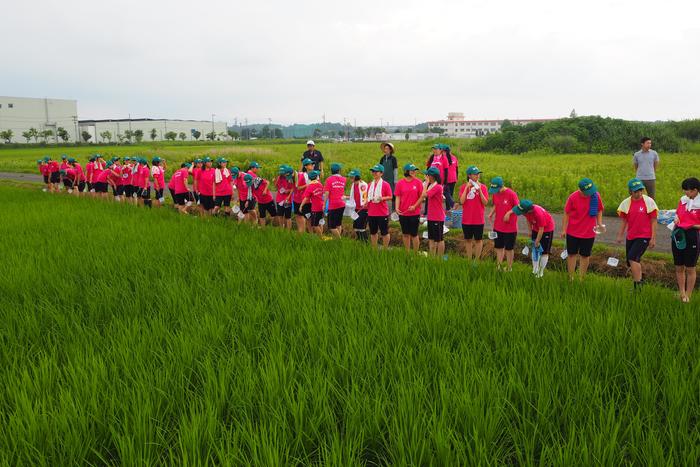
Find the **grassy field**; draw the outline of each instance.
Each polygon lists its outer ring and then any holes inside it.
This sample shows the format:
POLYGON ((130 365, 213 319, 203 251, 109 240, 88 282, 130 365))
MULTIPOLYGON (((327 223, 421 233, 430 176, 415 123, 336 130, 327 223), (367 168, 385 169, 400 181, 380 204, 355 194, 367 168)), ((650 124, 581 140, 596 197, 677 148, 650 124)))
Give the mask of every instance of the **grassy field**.
MULTIPOLYGON (((577 181, 584 176, 592 178, 598 185, 606 202, 606 213, 613 214, 619 202, 627 196, 626 182, 634 176, 630 155, 539 155, 535 154, 517 155, 503 155, 469 152, 468 141, 450 141, 458 153, 460 162, 460 181, 465 179, 464 171, 468 165, 475 164, 484 172, 483 180, 487 182, 492 177, 499 175, 524 198, 529 198, 555 212, 560 212, 569 193, 575 190, 577 181)), ((38 148, 6 149, 0 150, 0 171, 36 172, 36 160, 47 153, 57 157, 64 152, 85 160, 88 154, 96 152, 121 156, 139 154, 150 156, 158 155, 170 161, 169 170, 177 168, 182 161, 203 155, 225 155, 235 164, 242 166, 254 159, 263 164, 262 174, 267 177, 275 176, 277 166, 282 163, 297 164, 305 147, 302 143, 284 144, 267 142, 241 143, 226 145, 211 145, 163 144, 135 146, 84 147, 60 149, 38 148)), ((662 165, 657 178, 658 192, 657 199, 662 209, 674 209, 681 194, 680 183, 687 176, 698 176, 697 169, 700 164, 700 154, 662 154, 662 165)), ((355 167, 361 168, 369 179, 369 167, 378 162, 381 156, 378 143, 318 143, 327 162, 342 162, 347 169, 355 167)), ((432 142, 406 142, 396 144, 398 161, 402 165, 411 161, 422 167, 428 156, 432 142)))
POLYGON ((4 207, 2 224, 4 280, 0 281, 0 457, 6 465, 143 465, 166 464, 281 465, 318 463, 336 465, 604 464, 697 465, 700 460, 700 378, 697 307, 681 306, 668 290, 649 286, 639 298, 629 294, 628 283, 592 276, 585 284, 569 285, 563 275, 553 273, 534 283, 526 267, 517 266, 512 274, 497 274, 488 262, 474 270, 463 260, 441 261, 390 251, 379 254, 350 240, 330 241, 269 229, 254 229, 224 220, 180 216, 168 210, 151 210, 0 186, 4 207))

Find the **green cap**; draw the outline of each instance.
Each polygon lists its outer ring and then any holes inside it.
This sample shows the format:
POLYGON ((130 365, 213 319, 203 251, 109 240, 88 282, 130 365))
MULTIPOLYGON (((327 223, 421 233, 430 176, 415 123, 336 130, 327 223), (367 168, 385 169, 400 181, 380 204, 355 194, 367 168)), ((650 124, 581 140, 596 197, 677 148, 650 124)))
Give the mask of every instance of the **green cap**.
POLYGON ((66 160, 68 156, 66 154, 62 154, 61 157, 62 160, 66 160))
POLYGON ((75 163, 76 161, 76 159, 72 157, 69 157, 68 160, 69 163, 75 163))
POLYGON ((162 159, 160 157, 156 156, 152 158, 152 163, 160 163, 162 159))
POLYGON ((582 178, 578 183, 578 187, 586 196, 590 196, 597 192, 597 188, 593 182, 590 178, 582 178))
POLYGON ((380 172, 384 173, 385 169, 383 165, 381 164, 377 164, 370 168, 371 173, 372 172, 380 172))
POLYGON ((632 178, 628 183, 628 188, 630 192, 634 192, 645 189, 645 187, 643 183, 640 179, 636 178, 632 178))
POLYGON ((185 168, 189 168, 192 167, 192 163, 188 162, 185 162, 184 165, 185 168))
POLYGON ((255 161, 252 161, 249 166, 250 169, 255 168, 261 168, 260 164, 255 161))
POLYGON ((234 166, 235 167, 230 168, 231 173, 236 176, 240 173, 240 169, 238 167, 234 166))
POLYGON ((316 170, 311 170, 313 171, 308 172, 308 178, 311 180, 315 180, 319 177, 320 173, 320 172, 316 170))
POLYGON ((479 168, 473 165, 468 167, 466 173, 467 175, 480 174, 482 173, 479 168))
POLYGON ((227 163, 229 162, 228 159, 224 158, 225 157, 221 157, 217 159, 217 161, 219 164, 223 163, 227 163))
POLYGON ((285 164, 281 164, 283 165, 280 165, 278 172, 280 175, 284 175, 286 174, 293 173, 294 169, 290 166, 285 164))
POLYGON ((248 186, 252 185, 253 181, 253 179, 252 175, 246 173, 244 176, 244 181, 247 186, 248 186))
POLYGON ((45 161, 43 159, 39 159, 38 161, 37 159, 37 164, 39 164, 45 161))
POLYGON ((332 163, 331 166, 331 171, 340 171, 342 168, 342 164, 338 163, 332 163))
POLYGON ((438 177, 440 176, 440 172, 438 168, 436 167, 431 167, 424 171, 423 172, 424 174, 429 176, 438 177))
POLYGON ((441 149, 445 150, 446 151, 450 150, 450 146, 446 144, 443 144, 441 149))
POLYGON ((302 162, 302 166, 311 165, 315 164, 314 163, 314 161, 308 158, 304 158, 302 162))
POLYGON ((504 187, 504 182, 502 177, 498 176, 491 179, 489 188, 488 190, 489 194, 494 194, 500 191, 500 189, 504 187))
POLYGON ((127 156, 124 158, 124 161, 130 161, 131 159, 131 157, 127 156))
POLYGON ((202 162, 207 163, 211 163, 212 161, 212 160, 209 156, 203 158, 202 162))
POLYGON ((106 167, 109 167, 113 165, 115 163, 111 160, 106 163, 106 167))
POLYGON ((44 162, 49 162, 47 161, 51 160, 50 156, 46 156, 43 158, 44 162))
POLYGON ((196 158, 194 161, 195 165, 197 163, 201 163, 204 161, 200 158, 196 158))
POLYGON ((442 144, 437 143, 432 146, 432 149, 441 149, 442 145, 442 144))
POLYGON ((411 163, 403 165, 403 170, 406 171, 415 171, 419 169, 413 164, 411 163))
POLYGON ((525 214, 529 212, 533 209, 534 205, 534 204, 530 199, 525 199, 520 201, 520 203, 513 207, 513 212, 517 215, 521 215, 525 214))
POLYGON ((361 173, 359 169, 353 169, 349 171, 348 176, 351 177, 361 177, 361 173))

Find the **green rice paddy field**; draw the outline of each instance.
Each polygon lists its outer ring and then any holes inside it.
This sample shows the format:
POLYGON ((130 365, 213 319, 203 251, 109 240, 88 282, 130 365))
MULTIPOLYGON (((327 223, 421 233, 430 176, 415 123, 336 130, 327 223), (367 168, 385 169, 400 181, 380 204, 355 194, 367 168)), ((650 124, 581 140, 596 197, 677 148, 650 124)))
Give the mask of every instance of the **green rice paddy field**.
POLYGON ((700 345, 700 314, 696 304, 682 306, 669 290, 649 285, 639 296, 629 294, 629 283, 592 275, 582 284, 569 284, 564 275, 553 272, 534 282, 527 267, 517 265, 511 274, 497 274, 489 261, 474 269, 463 259, 435 260, 393 251, 376 252, 351 240, 327 241, 272 229, 257 229, 225 220, 180 216, 168 209, 150 210, 93 199, 53 195, 0 184, 3 276, 0 285, 0 463, 7 465, 472 465, 617 465, 621 464, 696 465, 700 462, 700 345))
MULTIPOLYGON (((460 157, 460 180, 464 180, 467 166, 475 163, 483 172, 484 182, 497 175, 503 176, 506 183, 517 191, 521 198, 529 198, 553 212, 561 212, 567 196, 576 189, 576 184, 581 177, 590 177, 597 183, 605 200, 607 214, 614 214, 618 203, 627 196, 627 181, 635 175, 630 154, 622 155, 580 154, 576 155, 529 154, 521 155, 503 155, 471 152, 468 140, 447 140, 460 157)), ((235 165, 243 166, 254 159, 263 165, 262 175, 269 178, 275 176, 278 165, 284 163, 296 165, 306 147, 301 143, 276 143, 268 141, 257 141, 215 145, 165 144, 122 146, 84 146, 76 148, 7 148, 0 150, 0 171, 37 172, 36 160, 48 154, 58 158, 63 153, 75 156, 83 163, 89 154, 97 152, 110 156, 143 155, 148 157, 159 155, 169 162, 169 171, 178 168, 180 163, 204 155, 224 155, 235 165)), ((657 201, 662 209, 674 209, 681 194, 680 182, 690 176, 699 176, 700 154, 691 152, 679 154, 661 154, 661 167, 657 175, 657 201)), ((381 154, 378 143, 319 143, 318 147, 327 162, 342 162, 346 168, 361 168, 369 180, 369 168, 380 160, 381 154)), ((400 165, 411 162, 421 167, 427 159, 433 141, 420 142, 396 142, 396 155, 400 165)))

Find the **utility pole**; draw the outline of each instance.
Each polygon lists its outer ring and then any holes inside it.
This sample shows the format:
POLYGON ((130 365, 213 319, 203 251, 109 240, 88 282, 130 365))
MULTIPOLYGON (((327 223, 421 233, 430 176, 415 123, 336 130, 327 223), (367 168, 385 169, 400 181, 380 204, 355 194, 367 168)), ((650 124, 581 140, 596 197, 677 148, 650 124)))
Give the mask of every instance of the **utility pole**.
POLYGON ((129 120, 129 128, 130 134, 132 129, 131 124, 131 115, 130 113, 128 114, 129 120))
MULTIPOLYGON (((214 118, 216 114, 213 114, 212 112, 211 116, 212 120, 211 119, 212 123, 212 133, 214 133, 215 132, 214 127, 214 118)), ((213 134, 212 137, 214 136, 213 134)), ((213 142, 213 137, 212 140, 213 142)))
POLYGON ((77 116, 73 116, 74 123, 75 127, 75 140, 77 144, 79 141, 78 127, 78 123, 77 116))
POLYGON ((271 123, 271 118, 268 118, 268 126, 270 129, 270 135, 271 139, 275 138, 273 137, 273 133, 271 123))

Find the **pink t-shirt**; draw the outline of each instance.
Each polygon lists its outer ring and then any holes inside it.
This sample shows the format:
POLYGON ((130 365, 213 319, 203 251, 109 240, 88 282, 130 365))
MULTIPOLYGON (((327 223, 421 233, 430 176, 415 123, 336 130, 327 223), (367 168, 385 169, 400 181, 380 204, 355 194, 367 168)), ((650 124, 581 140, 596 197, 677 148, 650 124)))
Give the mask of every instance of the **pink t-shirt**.
POLYGON ((689 211, 687 210, 685 205, 679 202, 676 212, 680 222, 676 224, 676 227, 687 229, 691 228, 695 225, 700 225, 700 209, 697 209, 689 211))
POLYGON ((59 169, 59 164, 55 161, 52 160, 48 162, 48 172, 51 173, 57 172, 61 169, 59 169))
MULTIPOLYGON (((597 222, 596 216, 589 216, 590 197, 585 197, 579 189, 570 195, 565 205, 565 211, 569 216, 569 222, 566 230, 566 234, 579 238, 594 238, 596 234, 593 230, 597 222)), ((599 200, 599 211, 604 211, 604 206, 599 194, 597 193, 591 196, 598 196, 599 200)))
POLYGON ((428 189, 426 195, 428 200, 427 209, 427 221, 440 221, 444 222, 445 218, 444 202, 443 197, 443 186, 437 183, 428 189))
POLYGON ((165 183, 164 170, 161 166, 152 166, 151 170, 151 174, 154 180, 154 188, 156 185, 156 181, 158 185, 158 189, 162 189, 165 187, 165 183))
POLYGON ((509 188, 504 188, 506 189, 492 195, 492 198, 495 209, 494 231, 505 233, 512 233, 517 232, 517 215, 511 215, 508 222, 504 222, 503 218, 508 211, 512 210, 512 208, 520 202, 516 192, 509 188))
POLYGON ((305 199, 311 202, 311 208, 312 212, 322 212, 324 208, 324 202, 323 197, 324 189, 323 185, 319 182, 313 182, 308 184, 304 194, 304 199, 305 199))
POLYGON ((189 176, 189 168, 181 168, 174 172, 171 178, 168 186, 175 194, 179 194, 188 192, 186 182, 189 176))
POLYGON ((202 169, 199 175, 199 186, 198 186, 200 194, 206 196, 214 196, 214 183, 215 171, 212 167, 207 169, 202 169))
POLYGON ((555 223, 550 213, 548 213, 545 209, 538 205, 533 205, 533 209, 529 212, 525 214, 525 216, 531 227, 532 231, 539 231, 540 228, 544 228, 543 232, 552 232, 555 228, 555 223))
POLYGON ((343 198, 345 191, 346 178, 335 173, 326 179, 324 187, 324 191, 329 193, 328 199, 329 201, 329 210, 339 209, 345 207, 345 202, 343 198))
POLYGON ((423 186, 421 180, 414 178, 410 180, 404 178, 396 182, 394 194, 396 197, 400 197, 398 207, 402 216, 420 216, 420 205, 411 211, 410 207, 414 205, 422 194, 423 186))
POLYGON ((109 178, 112 174, 111 170, 101 170, 94 176, 93 181, 95 183, 107 183, 109 178))
POLYGON ((145 189, 148 189, 150 185, 150 171, 148 167, 149 166, 144 165, 139 169, 139 173, 141 185, 140 186, 145 189))
POLYGON ((82 166, 78 163, 74 163, 73 169, 75 174, 75 180, 76 182, 80 182, 85 180, 85 178, 82 166))
POLYGON ((192 169, 193 179, 193 183, 197 192, 199 192, 199 188, 200 176, 202 169, 201 167, 195 167, 192 169))
MULTIPOLYGON (((474 192, 468 193, 462 206, 462 225, 485 225, 485 207, 478 193, 475 190, 474 192)), ((489 200, 488 188, 484 184, 479 183, 480 188, 487 201, 489 200)), ((471 189, 472 184, 468 183, 461 186, 459 194, 460 199, 466 189, 471 189)))
POLYGON ((445 184, 445 171, 448 166, 448 162, 447 161, 446 156, 441 155, 433 156, 433 159, 429 166, 430 167, 435 167, 439 170, 441 182, 445 184))
POLYGON ((130 164, 126 164, 124 168, 122 175, 124 182, 125 185, 134 185, 134 165, 130 164))
POLYGON ((458 160, 455 154, 451 154, 452 164, 447 167, 448 173, 447 179, 447 183, 456 183, 458 180, 458 160))
MULTIPOLYGON (((376 204, 371 198, 368 202, 368 216, 373 217, 385 217, 389 215, 389 210, 387 201, 382 201, 376 204)), ((381 198, 392 196, 392 192, 389 183, 383 182, 381 190, 381 198)))
POLYGON ((85 170, 88 182, 89 180, 90 182, 90 177, 92 176, 94 168, 94 162, 88 162, 86 165, 85 170))
POLYGON ((306 187, 308 183, 308 177, 307 173, 303 172, 298 172, 296 184, 293 196, 293 200, 296 205, 302 202, 305 196, 306 187))
POLYGON ((288 199, 294 188, 293 182, 288 180, 285 176, 278 176, 275 182, 276 191, 277 190, 275 199, 278 204, 282 204, 284 202, 288 199))
POLYGON ((60 170, 68 170, 70 167, 67 161, 62 161, 60 165, 59 171, 60 170))
POLYGON ((269 187, 269 182, 263 178, 257 189, 252 190, 255 198, 259 204, 267 204, 273 201, 273 197, 271 193, 267 188, 269 187))
POLYGON ((632 199, 630 205, 628 213, 618 212, 619 217, 627 220, 627 239, 632 240, 640 238, 651 238, 652 234, 652 229, 651 225, 657 217, 658 209, 648 214, 643 198, 636 200, 632 199))
POLYGON ((39 166, 39 170, 42 175, 48 175, 48 167, 46 164, 42 164, 40 165, 39 166))
MULTIPOLYGON (((233 185, 232 187, 233 179, 229 169, 224 170, 220 168, 221 177, 221 181, 215 184, 215 196, 232 196, 233 192, 233 185)), ((216 172, 216 169, 213 170, 216 172)))

